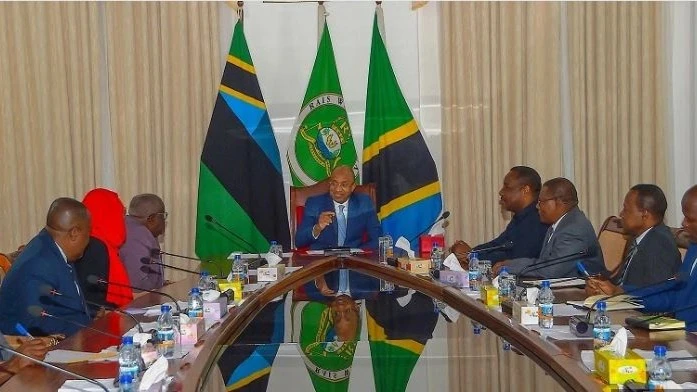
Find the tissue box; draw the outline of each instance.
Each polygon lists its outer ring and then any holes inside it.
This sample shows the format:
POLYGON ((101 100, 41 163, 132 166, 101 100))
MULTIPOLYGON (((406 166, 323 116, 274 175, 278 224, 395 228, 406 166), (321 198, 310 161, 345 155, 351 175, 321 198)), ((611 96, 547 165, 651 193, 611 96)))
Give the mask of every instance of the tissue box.
POLYGON ((203 307, 203 314, 204 319, 208 320, 217 321, 221 319, 227 312, 227 298, 221 297, 216 300, 208 302, 204 302, 203 307))
POLYGON ((486 285, 481 287, 480 292, 480 297, 481 299, 487 307, 496 307, 500 305, 499 298, 498 288, 491 285, 486 285))
POLYGON ((514 301, 512 308, 512 315, 514 320, 520 324, 525 325, 537 325, 539 322, 538 311, 538 307, 525 301, 514 301))
POLYGON ((224 292, 231 288, 234 292, 234 301, 240 301, 242 298, 243 284, 241 281, 237 281, 229 282, 225 279, 221 279, 219 282, 219 287, 221 292, 224 292))
POLYGON ((399 268, 401 268, 415 274, 428 275, 430 270, 430 259, 417 259, 399 258, 398 261, 399 268))
POLYGON ((439 273, 439 281, 447 285, 457 288, 465 288, 469 287, 469 281, 468 272, 466 271, 441 270, 439 273))
POLYGON ((180 325, 181 335, 181 345, 194 345, 202 337, 205 332, 205 322, 204 318, 197 317, 195 318, 190 318, 188 323, 180 325))
POLYGON ((624 358, 617 357, 612 351, 606 350, 594 350, 595 370, 602 380, 609 384, 623 384, 630 380, 641 383, 645 383, 647 379, 646 366, 646 360, 632 350, 627 350, 626 354, 624 358))
POLYGON ((285 264, 278 264, 272 267, 267 266, 263 267, 259 267, 257 270, 257 282, 270 282, 275 281, 281 278, 285 275, 285 264))

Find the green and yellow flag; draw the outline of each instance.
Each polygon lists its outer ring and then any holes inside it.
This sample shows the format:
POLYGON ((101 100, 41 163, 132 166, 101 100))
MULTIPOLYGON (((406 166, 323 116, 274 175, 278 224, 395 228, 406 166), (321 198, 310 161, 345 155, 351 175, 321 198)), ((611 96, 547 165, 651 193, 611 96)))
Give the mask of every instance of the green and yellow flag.
POLYGON ((340 165, 352 166, 358 181, 357 155, 345 107, 328 26, 325 21, 315 61, 302 106, 293 128, 287 154, 287 159, 294 186, 307 186, 328 178, 334 168, 340 165))

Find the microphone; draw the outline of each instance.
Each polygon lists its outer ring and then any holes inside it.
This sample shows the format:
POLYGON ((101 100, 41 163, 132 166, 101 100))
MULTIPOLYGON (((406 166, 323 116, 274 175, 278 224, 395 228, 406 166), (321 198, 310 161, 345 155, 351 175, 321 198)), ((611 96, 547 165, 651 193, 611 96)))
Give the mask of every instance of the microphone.
POLYGON ((106 386, 99 382, 94 379, 86 377, 68 370, 59 367, 49 363, 32 357, 22 353, 7 346, 3 344, 0 344, 0 349, 27 360, 31 362, 67 375, 71 376, 71 377, 85 381, 97 386, 107 392, 109 392, 109 390, 106 386))
POLYGON ((254 251, 255 247, 246 240, 229 229, 216 220, 212 215, 206 214, 204 217, 205 220, 221 229, 246 245, 249 248, 242 249, 251 254, 257 254, 260 259, 261 257, 260 253, 254 251))
POLYGON ((32 305, 27 308, 27 312, 32 316, 37 318, 46 317, 52 318, 61 321, 75 325, 98 333, 107 336, 120 340, 122 337, 118 335, 112 334, 108 332, 102 331, 97 329, 72 320, 66 318, 53 315, 45 311, 44 309, 37 305, 32 305))
POLYGON ((431 224, 425 229, 415 236, 410 239, 409 242, 410 244, 415 240, 419 238, 422 235, 427 232, 435 225, 439 222, 446 219, 450 216, 450 212, 449 211, 445 211, 444 213, 431 224))
MULTIPOLYGON (((199 276, 200 272, 170 265, 159 262, 152 261, 149 257, 144 257, 140 259, 142 264, 160 265, 160 266, 184 272, 194 274, 199 276)), ((148 273, 149 273, 150 269, 146 270, 144 270, 141 266, 141 271, 148 273)))
MULTIPOLYGON (((116 312, 120 314, 125 315, 131 318, 136 324, 140 333, 143 333, 143 328, 139 321, 131 314, 111 305, 107 304, 102 304, 91 301, 85 299, 85 302, 91 306, 102 307, 110 311, 116 312)), ((44 284, 39 287, 39 292, 44 296, 64 296, 64 295, 47 284, 44 284)))
POLYGON ((484 248, 477 249, 473 249, 469 252, 478 252, 476 253, 485 252, 489 252, 495 250, 506 249, 510 249, 514 246, 514 242, 512 241, 508 241, 504 243, 503 244, 484 248))
POLYGON ((108 281, 96 275, 89 275, 87 278, 88 283, 93 284, 91 285, 102 284, 107 285, 112 284, 116 286, 124 287, 156 294, 167 297, 173 301, 178 313, 182 313, 181 309, 176 298, 171 295, 164 292, 154 290, 146 289, 139 287, 113 282, 108 281))

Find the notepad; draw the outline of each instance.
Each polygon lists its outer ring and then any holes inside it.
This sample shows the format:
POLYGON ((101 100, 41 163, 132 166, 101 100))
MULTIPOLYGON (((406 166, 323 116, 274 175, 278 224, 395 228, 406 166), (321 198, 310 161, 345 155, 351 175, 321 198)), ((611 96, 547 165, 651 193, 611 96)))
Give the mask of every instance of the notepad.
MULTIPOLYGON (((619 295, 619 296, 610 298, 606 302, 607 308, 606 306, 607 311, 639 309, 645 307, 637 302, 636 298, 629 295, 619 295)), ((567 304, 586 309, 590 309, 600 300, 602 300, 609 297, 606 295, 595 295, 587 298, 583 301, 567 301, 567 304)))
POLYGON ((625 319, 625 321, 628 326, 635 327, 651 331, 678 330, 685 329, 686 326, 684 321, 668 317, 644 316, 640 316, 638 317, 630 317, 625 319))

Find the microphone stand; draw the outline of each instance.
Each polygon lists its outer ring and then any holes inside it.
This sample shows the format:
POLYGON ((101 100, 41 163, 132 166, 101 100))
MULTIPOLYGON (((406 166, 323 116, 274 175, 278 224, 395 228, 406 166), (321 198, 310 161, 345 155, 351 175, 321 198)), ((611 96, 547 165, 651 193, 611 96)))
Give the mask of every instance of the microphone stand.
POLYGON ((72 324, 91 331, 107 336, 120 340, 122 339, 122 336, 117 335, 91 327, 75 321, 53 315, 42 310, 41 314, 34 317, 47 317, 72 324))
POLYGON ((111 306, 107 304, 101 304, 87 300, 84 301, 89 305, 97 307, 102 307, 110 311, 115 312, 128 317, 132 319, 135 323, 138 329, 139 334, 144 332, 144 331, 140 322, 131 314, 116 307, 111 306))
MULTIPOLYGON (((178 303, 176 298, 171 295, 164 292, 153 290, 146 289, 114 282, 109 282, 101 278, 97 278, 97 283, 106 284, 112 284, 116 286, 125 287, 133 289, 147 292, 160 295, 172 300, 177 310, 178 314, 183 313, 178 303)), ((88 279, 89 282, 89 276, 88 279)))
POLYGON ((59 372, 84 381, 88 382, 102 389, 107 392, 109 392, 109 389, 101 383, 95 380, 78 374, 51 364, 31 357, 11 348, 4 345, 0 343, 0 350, 4 350, 36 364, 40 365, 59 372))

